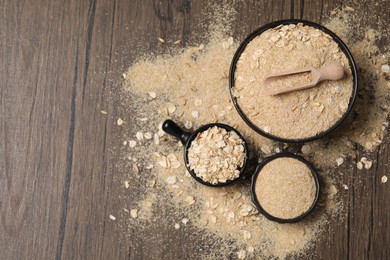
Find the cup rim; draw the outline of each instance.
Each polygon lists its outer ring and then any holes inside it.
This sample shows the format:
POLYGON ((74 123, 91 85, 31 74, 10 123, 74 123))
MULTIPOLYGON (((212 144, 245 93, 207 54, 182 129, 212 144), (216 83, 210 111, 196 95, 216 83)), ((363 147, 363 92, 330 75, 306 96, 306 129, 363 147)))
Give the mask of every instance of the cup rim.
POLYGON ((185 145, 184 152, 184 159, 185 165, 187 170, 194 179, 200 183, 207 186, 214 187, 222 187, 231 184, 241 178, 244 174, 246 170, 248 164, 249 158, 249 153, 248 146, 246 141, 238 130, 228 125, 220 123, 211 123, 202 126, 192 132, 185 145), (243 165, 240 170, 240 173, 238 177, 232 180, 228 180, 223 183, 219 182, 215 184, 210 183, 205 181, 196 175, 194 171, 190 169, 189 165, 188 156, 188 150, 190 147, 191 143, 199 133, 208 129, 215 126, 226 129, 228 131, 233 131, 240 137, 243 142, 245 156, 243 165))
POLYGON ((287 223, 296 223, 302 220, 314 210, 316 206, 319 199, 320 193, 320 182, 317 171, 315 169, 312 164, 302 157, 292 153, 285 152, 283 153, 279 153, 265 158, 257 167, 254 174, 252 176, 250 188, 251 198, 256 207, 258 211, 262 214, 268 219, 282 224, 287 223), (291 158, 296 159, 305 164, 309 169, 315 182, 316 189, 316 193, 313 202, 308 210, 296 217, 289 219, 279 218, 272 215, 267 212, 261 205, 256 195, 255 189, 257 176, 265 165, 274 160, 281 158, 291 158))
POLYGON ((356 100, 358 89, 358 73, 356 64, 350 51, 344 42, 334 33, 322 25, 309 21, 298 19, 285 19, 268 23, 249 34, 240 44, 234 55, 230 66, 229 77, 229 90, 231 98, 236 110, 245 123, 256 132, 261 135, 272 140, 289 143, 300 143, 312 141, 319 139, 330 133, 343 123, 353 109, 356 100), (257 36, 269 29, 276 27, 280 25, 297 24, 300 23, 313 27, 322 31, 330 35, 347 57, 352 74, 352 93, 348 105, 347 111, 329 128, 313 136, 304 138, 285 138, 270 134, 257 126, 247 117, 238 104, 237 99, 233 94, 232 88, 234 87, 234 77, 236 65, 238 60, 248 44, 250 42, 257 36))

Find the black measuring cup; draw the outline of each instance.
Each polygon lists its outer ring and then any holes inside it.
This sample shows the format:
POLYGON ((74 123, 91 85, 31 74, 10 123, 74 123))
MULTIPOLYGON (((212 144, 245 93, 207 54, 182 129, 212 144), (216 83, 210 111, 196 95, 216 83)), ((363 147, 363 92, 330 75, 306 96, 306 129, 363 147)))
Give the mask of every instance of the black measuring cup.
POLYGON ((358 88, 358 73, 356 64, 350 51, 343 41, 334 33, 322 25, 313 22, 297 19, 286 19, 268 23, 249 34, 239 46, 232 60, 229 75, 229 88, 232 101, 238 113, 247 125, 251 127, 254 131, 263 136, 272 140, 290 143, 297 143, 313 141, 323 137, 331 132, 339 126, 347 117, 352 110, 357 96, 358 88), (349 100, 348 107, 346 111, 333 126, 313 136, 306 138, 289 139, 276 136, 269 133, 259 127, 250 120, 240 107, 235 96, 233 94, 232 90, 234 86, 236 65, 246 47, 254 38, 268 30, 281 25, 299 24, 298 23, 318 29, 329 35, 338 45, 347 58, 352 74, 353 83, 352 86, 352 94, 349 100))
POLYGON ((291 153, 280 153, 268 157, 263 160, 257 167, 255 172, 252 177, 250 191, 251 189, 251 196, 252 200, 256 207, 258 211, 262 214, 268 219, 282 224, 285 223, 296 223, 302 220, 313 211, 318 201, 320 194, 320 184, 317 172, 311 164, 311 163, 306 160, 302 157, 291 153), (270 162, 279 158, 292 158, 298 160, 306 165, 309 169, 311 173, 315 183, 316 191, 314 199, 309 209, 300 215, 296 217, 288 219, 279 218, 272 215, 267 212, 261 205, 258 199, 257 200, 255 189, 257 176, 261 172, 262 168, 270 162))
POLYGON ((201 127, 191 133, 192 132, 187 132, 181 129, 176 123, 171 120, 167 120, 162 124, 162 129, 167 133, 174 136, 179 139, 184 146, 184 160, 186 167, 188 171, 195 180, 204 185, 214 187, 220 187, 228 185, 232 183, 238 179, 244 174, 248 161, 248 156, 249 154, 247 144, 245 140, 242 136, 237 130, 230 126, 225 124, 217 123, 213 123, 201 126, 201 127), (188 150, 190 147, 192 142, 199 133, 208 129, 215 126, 224 129, 228 131, 233 131, 242 139, 244 148, 245 156, 243 166, 239 169, 240 171, 239 177, 232 180, 228 180, 225 182, 221 182, 214 184, 205 181, 198 177, 193 170, 190 169, 188 165, 189 161, 188 160, 188 150))

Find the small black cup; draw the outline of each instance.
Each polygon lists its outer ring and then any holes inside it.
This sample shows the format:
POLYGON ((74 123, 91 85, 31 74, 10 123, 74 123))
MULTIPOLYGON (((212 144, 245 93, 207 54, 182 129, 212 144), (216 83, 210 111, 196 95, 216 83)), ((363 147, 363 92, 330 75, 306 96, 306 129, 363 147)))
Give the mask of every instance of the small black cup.
POLYGON ((230 126, 224 124, 216 123, 209 124, 202 126, 193 132, 192 133, 184 131, 174 122, 171 120, 167 120, 162 124, 162 129, 167 133, 174 136, 179 139, 184 146, 184 160, 186 167, 188 171, 195 180, 204 185, 214 187, 220 187, 228 185, 232 183, 241 177, 244 173, 247 166, 248 160, 248 153, 249 155, 247 144, 245 140, 239 132, 235 129, 230 126), (194 172, 194 171, 189 168, 188 163, 188 150, 190 147, 191 143, 199 133, 208 129, 215 126, 222 128, 228 131, 233 131, 242 139, 244 148, 245 156, 244 162, 242 167, 238 178, 231 180, 227 180, 226 182, 222 183, 213 184, 205 181, 198 177, 194 172))
POLYGON ((258 165, 255 172, 252 177, 251 186, 251 197, 253 202, 260 213, 270 220, 280 223, 296 223, 302 220, 309 214, 313 211, 318 201, 320 193, 320 185, 318 175, 316 171, 312 165, 302 157, 291 153, 279 153, 268 157, 264 159, 262 163, 258 165), (316 192, 315 197, 311 206, 308 210, 299 216, 289 219, 285 219, 276 217, 270 214, 266 211, 264 209, 259 202, 256 196, 255 189, 256 180, 258 175, 264 166, 273 160, 278 158, 291 158, 296 159, 305 164, 309 169, 314 179, 316 188, 316 192))

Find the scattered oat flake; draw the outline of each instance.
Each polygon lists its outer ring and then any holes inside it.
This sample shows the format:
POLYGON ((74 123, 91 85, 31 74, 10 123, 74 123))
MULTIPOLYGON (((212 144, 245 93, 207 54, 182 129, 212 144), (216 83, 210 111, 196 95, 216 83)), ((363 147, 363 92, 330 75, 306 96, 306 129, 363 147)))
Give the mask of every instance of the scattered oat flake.
POLYGON ((147 183, 149 183, 149 187, 154 187, 156 184, 156 180, 154 179, 151 180, 147 183))
POLYGON ((175 229, 180 229, 180 224, 177 223, 174 225, 175 229))
POLYGON ((143 140, 144 136, 142 132, 138 131, 136 134, 136 138, 139 140, 143 140))
POLYGON ((177 181, 177 180, 176 176, 169 176, 166 180, 167 184, 172 185, 176 183, 177 181))
POLYGON ((155 145, 159 145, 160 138, 159 138, 158 134, 154 134, 153 137, 153 141, 155 145))
POLYGON ((245 259, 246 255, 246 251, 244 250, 240 250, 237 254, 238 259, 245 259))
POLYGON ((382 65, 381 70, 382 72, 386 73, 390 73, 390 67, 387 63, 386 65, 382 65))
POLYGON ((130 212, 130 216, 135 219, 136 218, 138 217, 138 209, 131 209, 130 212))
POLYGON ((155 99, 157 96, 156 92, 152 91, 147 93, 149 94, 149 96, 153 99, 155 99))
POLYGON ((173 114, 176 110, 176 106, 172 103, 168 103, 167 105, 167 109, 169 114, 173 114))
POLYGON ((383 177, 382 175, 381 182, 382 184, 383 182, 383 184, 387 182, 388 180, 388 178, 385 174, 383 177))
POLYGON ((344 184, 342 185, 345 190, 348 190, 349 186, 348 188, 348 185, 344 184))
POLYGON ((130 140, 129 142, 129 146, 132 148, 134 148, 136 146, 137 142, 134 140, 130 140))
POLYGON ((342 157, 340 157, 336 159, 337 166, 339 166, 343 164, 344 162, 344 158, 342 157))
POLYGON ((244 230, 243 233, 243 238, 246 240, 252 239, 250 238, 252 237, 250 232, 246 230, 244 230))
POLYGON ((130 187, 129 182, 130 181, 126 181, 124 182, 125 188, 129 188, 130 187))
POLYGON ((123 119, 119 118, 117 120, 117 125, 121 126, 124 122, 123 119))
POLYGON ((165 43, 165 40, 159 37, 158 36, 158 40, 162 43, 165 43))
POLYGON ((194 101, 195 106, 200 107, 202 104, 202 100, 197 98, 196 100, 195 98, 195 103, 194 101))
POLYGON ((170 164, 168 159, 167 161, 167 158, 163 156, 162 156, 157 160, 157 164, 163 168, 170 168, 170 164))
POLYGON ((186 225, 189 221, 189 219, 187 218, 183 218, 182 221, 182 223, 186 225))
POLYGON ((357 164, 356 164, 358 169, 361 170, 363 169, 363 163, 359 161, 357 164))
POLYGON ((187 129, 191 129, 192 127, 192 122, 188 120, 187 120, 184 125, 185 128, 187 129))
POLYGON ((199 111, 197 110, 193 110, 192 113, 191 112, 193 118, 198 118, 199 116, 199 111))
POLYGON ((339 192, 338 191, 336 187, 337 186, 331 185, 329 188, 329 194, 334 195, 335 195, 339 192))
POLYGON ((144 138, 149 140, 152 139, 152 134, 153 133, 147 132, 145 133, 144 134, 144 138))
POLYGON ((309 154, 311 151, 311 149, 310 145, 306 144, 302 146, 301 150, 303 154, 309 154))
POLYGON ((171 161, 170 163, 170 167, 173 169, 178 169, 181 165, 181 163, 180 162, 176 160, 177 161, 171 161))
POLYGON ((368 161, 364 162, 364 165, 365 169, 370 169, 371 168, 373 163, 371 162, 373 161, 366 160, 368 161))
POLYGON ((264 132, 269 133, 271 129, 269 126, 266 126, 263 128, 264 132))
POLYGON ((116 217, 112 215, 109 215, 109 218, 112 220, 116 220, 116 217))
POLYGON ((181 43, 181 40, 177 40, 173 43, 175 44, 176 44, 176 45, 181 43))
POLYGON ((101 113, 102 114, 107 115, 109 113, 106 111, 102 111, 104 110, 100 111, 101 113))
POLYGON ((195 201, 194 197, 190 196, 187 196, 185 200, 189 205, 191 205, 195 203, 195 201))
POLYGON ((366 142, 365 147, 370 150, 373 148, 373 143, 371 142, 366 142))
POLYGON ((265 154, 267 155, 271 153, 272 152, 269 146, 267 145, 262 145, 261 147, 261 151, 265 154))
POLYGON ((210 215, 210 221, 215 224, 217 221, 217 217, 214 215, 210 215))

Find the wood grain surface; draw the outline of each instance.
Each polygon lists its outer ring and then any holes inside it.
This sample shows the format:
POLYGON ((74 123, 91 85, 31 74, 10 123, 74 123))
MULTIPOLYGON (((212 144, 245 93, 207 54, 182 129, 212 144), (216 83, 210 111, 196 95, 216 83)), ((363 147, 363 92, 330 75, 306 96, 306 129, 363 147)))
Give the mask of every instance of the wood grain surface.
MULTIPOLYGON (((0 259, 199 259, 197 251, 203 242, 186 234, 174 234, 163 225, 158 225, 142 234, 133 229, 128 235, 111 223, 107 215, 121 207, 119 198, 121 194, 114 177, 120 174, 115 166, 121 161, 112 151, 120 144, 123 129, 115 127, 115 121, 121 113, 121 106, 113 93, 119 92, 121 75, 134 59, 146 52, 163 53, 165 48, 158 43, 157 38, 181 40, 181 46, 196 42, 203 29, 198 25, 203 22, 201 14, 207 1, 193 0, 75 0, 64 1, 37 0, 0 0, 0 259), (101 115, 100 110, 110 111, 108 116, 101 115)), ((324 237, 317 240, 311 254, 305 258, 330 259, 390 259, 390 185, 379 185, 381 176, 389 173, 390 144, 388 136, 376 154, 377 163, 372 169, 363 171, 365 178, 355 178, 357 170, 351 175, 343 175, 342 180, 352 190, 344 195, 346 217, 338 216, 331 218, 324 237)), ((350 5, 362 16, 362 22, 378 29, 378 20, 390 22, 389 11, 390 1, 367 0, 364 5, 348 1, 327 0, 317 1, 273 1, 241 0, 238 5, 238 19, 234 34, 239 39, 257 27, 274 20, 295 17, 320 22, 335 8, 350 5)), ((383 48, 388 44, 388 38, 381 41, 383 48)), ((349 166, 343 165, 339 170, 344 171, 349 166)), ((356 151, 362 157, 364 151, 356 151)))

